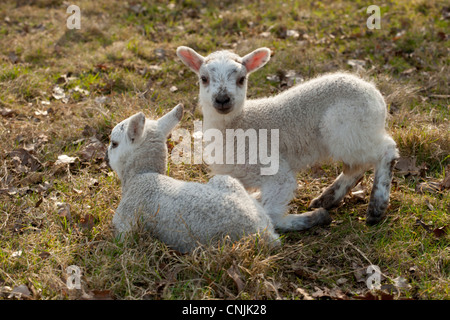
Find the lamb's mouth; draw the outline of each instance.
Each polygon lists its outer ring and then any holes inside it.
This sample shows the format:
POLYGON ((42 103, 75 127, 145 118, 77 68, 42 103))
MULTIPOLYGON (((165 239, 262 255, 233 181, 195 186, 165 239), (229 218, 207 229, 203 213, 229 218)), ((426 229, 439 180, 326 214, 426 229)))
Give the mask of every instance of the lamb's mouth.
POLYGON ((233 106, 228 106, 224 107, 222 106, 218 106, 214 105, 215 110, 219 113, 222 114, 226 114, 230 113, 233 109, 233 106))

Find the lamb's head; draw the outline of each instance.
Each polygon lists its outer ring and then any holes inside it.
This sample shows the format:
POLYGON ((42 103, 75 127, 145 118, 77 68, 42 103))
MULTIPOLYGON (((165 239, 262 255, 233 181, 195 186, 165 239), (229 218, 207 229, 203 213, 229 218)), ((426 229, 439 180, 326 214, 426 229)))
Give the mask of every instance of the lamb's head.
POLYGON ((156 172, 164 174, 166 170, 167 156, 167 148, 166 141, 167 137, 175 126, 179 123, 183 115, 183 107, 180 103, 172 110, 158 120, 154 120, 146 119, 144 114, 140 112, 124 120, 115 126, 111 132, 110 141, 106 154, 105 159, 108 165, 117 173, 120 180, 123 180, 127 174, 135 173, 156 172))
POLYGON ((270 60, 270 49, 266 48, 260 48, 242 57, 229 51, 218 51, 204 57, 199 54, 192 49, 187 47, 182 46, 177 48, 177 54, 181 61, 197 74, 199 78, 200 88, 199 102, 205 115, 209 113, 220 114, 240 114, 245 103, 247 87, 247 78, 249 74, 265 65, 270 60))

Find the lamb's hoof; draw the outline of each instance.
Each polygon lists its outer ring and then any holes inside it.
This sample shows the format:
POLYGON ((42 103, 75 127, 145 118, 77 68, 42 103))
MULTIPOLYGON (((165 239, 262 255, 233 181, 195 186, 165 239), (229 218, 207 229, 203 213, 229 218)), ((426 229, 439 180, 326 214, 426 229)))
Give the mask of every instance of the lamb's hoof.
POLYGON ((380 209, 382 210, 378 209, 378 210, 374 208, 369 204, 369 208, 367 209, 366 220, 366 225, 371 226, 373 226, 379 223, 383 220, 386 215, 386 210, 380 209))
POLYGON ((313 199, 308 207, 308 210, 311 210, 320 208, 324 208, 323 205, 323 198, 319 197, 314 199, 313 199))
POLYGON ((316 225, 326 226, 332 223, 332 219, 328 211, 329 210, 327 210, 323 208, 320 208, 313 211, 313 214, 316 220, 316 225))
POLYGON ((323 195, 319 197, 312 200, 307 210, 311 210, 321 208, 328 210, 332 209, 338 206, 338 204, 336 204, 334 200, 334 196, 323 195))
POLYGON ((385 216, 385 214, 376 215, 372 214, 367 214, 366 217, 366 225, 371 226, 373 226, 377 224, 383 220, 385 216))

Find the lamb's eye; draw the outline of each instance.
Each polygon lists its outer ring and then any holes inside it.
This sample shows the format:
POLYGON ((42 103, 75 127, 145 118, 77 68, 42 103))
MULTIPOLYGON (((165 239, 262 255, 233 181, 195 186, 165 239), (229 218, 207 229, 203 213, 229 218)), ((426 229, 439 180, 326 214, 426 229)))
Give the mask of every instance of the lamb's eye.
POLYGON ((238 84, 241 85, 243 85, 245 83, 245 79, 247 78, 244 77, 240 77, 238 80, 238 84))
POLYGON ((205 76, 201 76, 201 80, 203 84, 207 84, 208 82, 208 78, 205 76))
POLYGON ((111 142, 111 147, 114 148, 118 147, 118 142, 114 141, 111 142))

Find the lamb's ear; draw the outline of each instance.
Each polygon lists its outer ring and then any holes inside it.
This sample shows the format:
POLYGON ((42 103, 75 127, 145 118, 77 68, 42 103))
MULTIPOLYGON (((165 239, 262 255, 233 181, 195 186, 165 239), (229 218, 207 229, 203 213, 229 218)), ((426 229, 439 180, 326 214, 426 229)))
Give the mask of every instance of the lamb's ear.
POLYGON ((183 104, 179 104, 175 107, 168 113, 158 120, 158 126, 161 131, 166 135, 164 136, 168 136, 175 126, 179 123, 183 116, 183 104))
POLYGON ((127 134, 131 142, 135 142, 137 140, 142 136, 144 129, 146 119, 144 113, 140 112, 131 117, 129 121, 127 132, 127 134))
POLYGON ((176 52, 181 61, 193 71, 198 74, 200 68, 204 61, 204 57, 199 54, 192 49, 188 47, 184 46, 179 46, 181 47, 178 47, 176 52))
POLYGON ((246 68, 248 73, 250 73, 257 70, 266 64, 270 59, 271 52, 270 49, 264 47, 262 48, 256 49, 256 50, 242 57, 242 63, 246 68))

